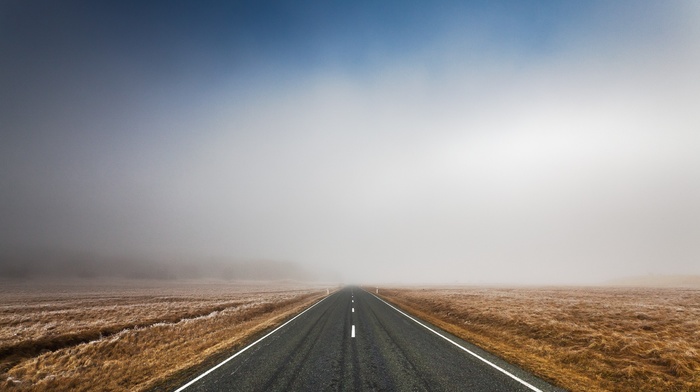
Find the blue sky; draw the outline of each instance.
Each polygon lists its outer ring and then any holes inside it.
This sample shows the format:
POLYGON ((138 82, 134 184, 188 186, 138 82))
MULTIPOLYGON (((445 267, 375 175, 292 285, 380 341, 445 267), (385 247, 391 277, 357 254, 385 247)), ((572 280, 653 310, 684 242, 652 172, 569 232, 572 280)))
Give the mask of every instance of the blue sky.
POLYGON ((80 2, 8 1, 0 5, 0 152, 1 250, 7 254, 42 249, 159 259, 275 259, 336 271, 344 280, 489 283, 593 283, 624 276, 652 274, 698 274, 700 219, 700 161, 697 156, 700 47, 700 8, 693 2, 407 2, 80 2))

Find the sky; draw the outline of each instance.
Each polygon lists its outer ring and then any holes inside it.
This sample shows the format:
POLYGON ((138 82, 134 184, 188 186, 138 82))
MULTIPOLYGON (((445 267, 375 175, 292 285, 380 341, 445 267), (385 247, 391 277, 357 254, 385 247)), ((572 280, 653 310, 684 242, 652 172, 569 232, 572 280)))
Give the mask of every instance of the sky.
POLYGON ((346 283, 593 284, 624 277, 660 274, 700 274, 700 6, 694 1, 435 1, 78 1, 2 0, 0 10, 0 258, 31 252, 76 254, 167 263, 242 260, 276 260, 327 273, 346 283))

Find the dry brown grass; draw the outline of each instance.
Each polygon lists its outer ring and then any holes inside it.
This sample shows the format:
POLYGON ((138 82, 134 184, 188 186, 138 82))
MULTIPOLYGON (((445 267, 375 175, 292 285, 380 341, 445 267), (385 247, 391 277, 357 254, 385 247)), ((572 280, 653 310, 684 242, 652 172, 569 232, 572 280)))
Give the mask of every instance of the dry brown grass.
POLYGON ((16 283, 3 284, 0 293, 0 389, 43 391, 77 390, 82 391, 99 389, 105 391, 144 390, 154 388, 169 378, 195 368, 208 358, 244 344, 253 336, 273 327, 326 294, 325 289, 300 285, 185 283, 115 283, 98 286, 82 284, 74 285, 59 284, 25 287, 16 283))
POLYGON ((534 289, 474 288, 414 288, 410 289, 380 289, 380 295, 406 310, 537 374, 567 389, 575 391, 700 391, 700 289, 587 288, 534 289))

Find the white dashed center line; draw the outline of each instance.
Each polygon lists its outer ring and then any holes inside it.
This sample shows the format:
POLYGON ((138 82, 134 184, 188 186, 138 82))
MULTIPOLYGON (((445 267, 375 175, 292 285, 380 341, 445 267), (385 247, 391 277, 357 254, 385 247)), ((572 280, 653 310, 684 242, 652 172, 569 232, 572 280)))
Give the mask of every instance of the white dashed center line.
POLYGON ((355 327, 356 326, 352 325, 351 334, 351 338, 355 338, 355 327))
POLYGON ((354 314, 354 308, 353 306, 352 311, 354 314))

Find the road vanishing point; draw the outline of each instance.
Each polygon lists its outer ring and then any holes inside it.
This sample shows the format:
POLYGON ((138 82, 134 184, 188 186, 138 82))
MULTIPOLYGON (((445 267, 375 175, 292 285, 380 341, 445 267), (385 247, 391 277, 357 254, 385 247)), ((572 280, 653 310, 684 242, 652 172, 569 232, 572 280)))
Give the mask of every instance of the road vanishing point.
POLYGON ((515 391, 563 391, 531 374, 465 341, 405 313, 372 294, 357 287, 347 287, 324 298, 281 326, 244 348, 176 390, 189 392, 210 391, 515 391))

